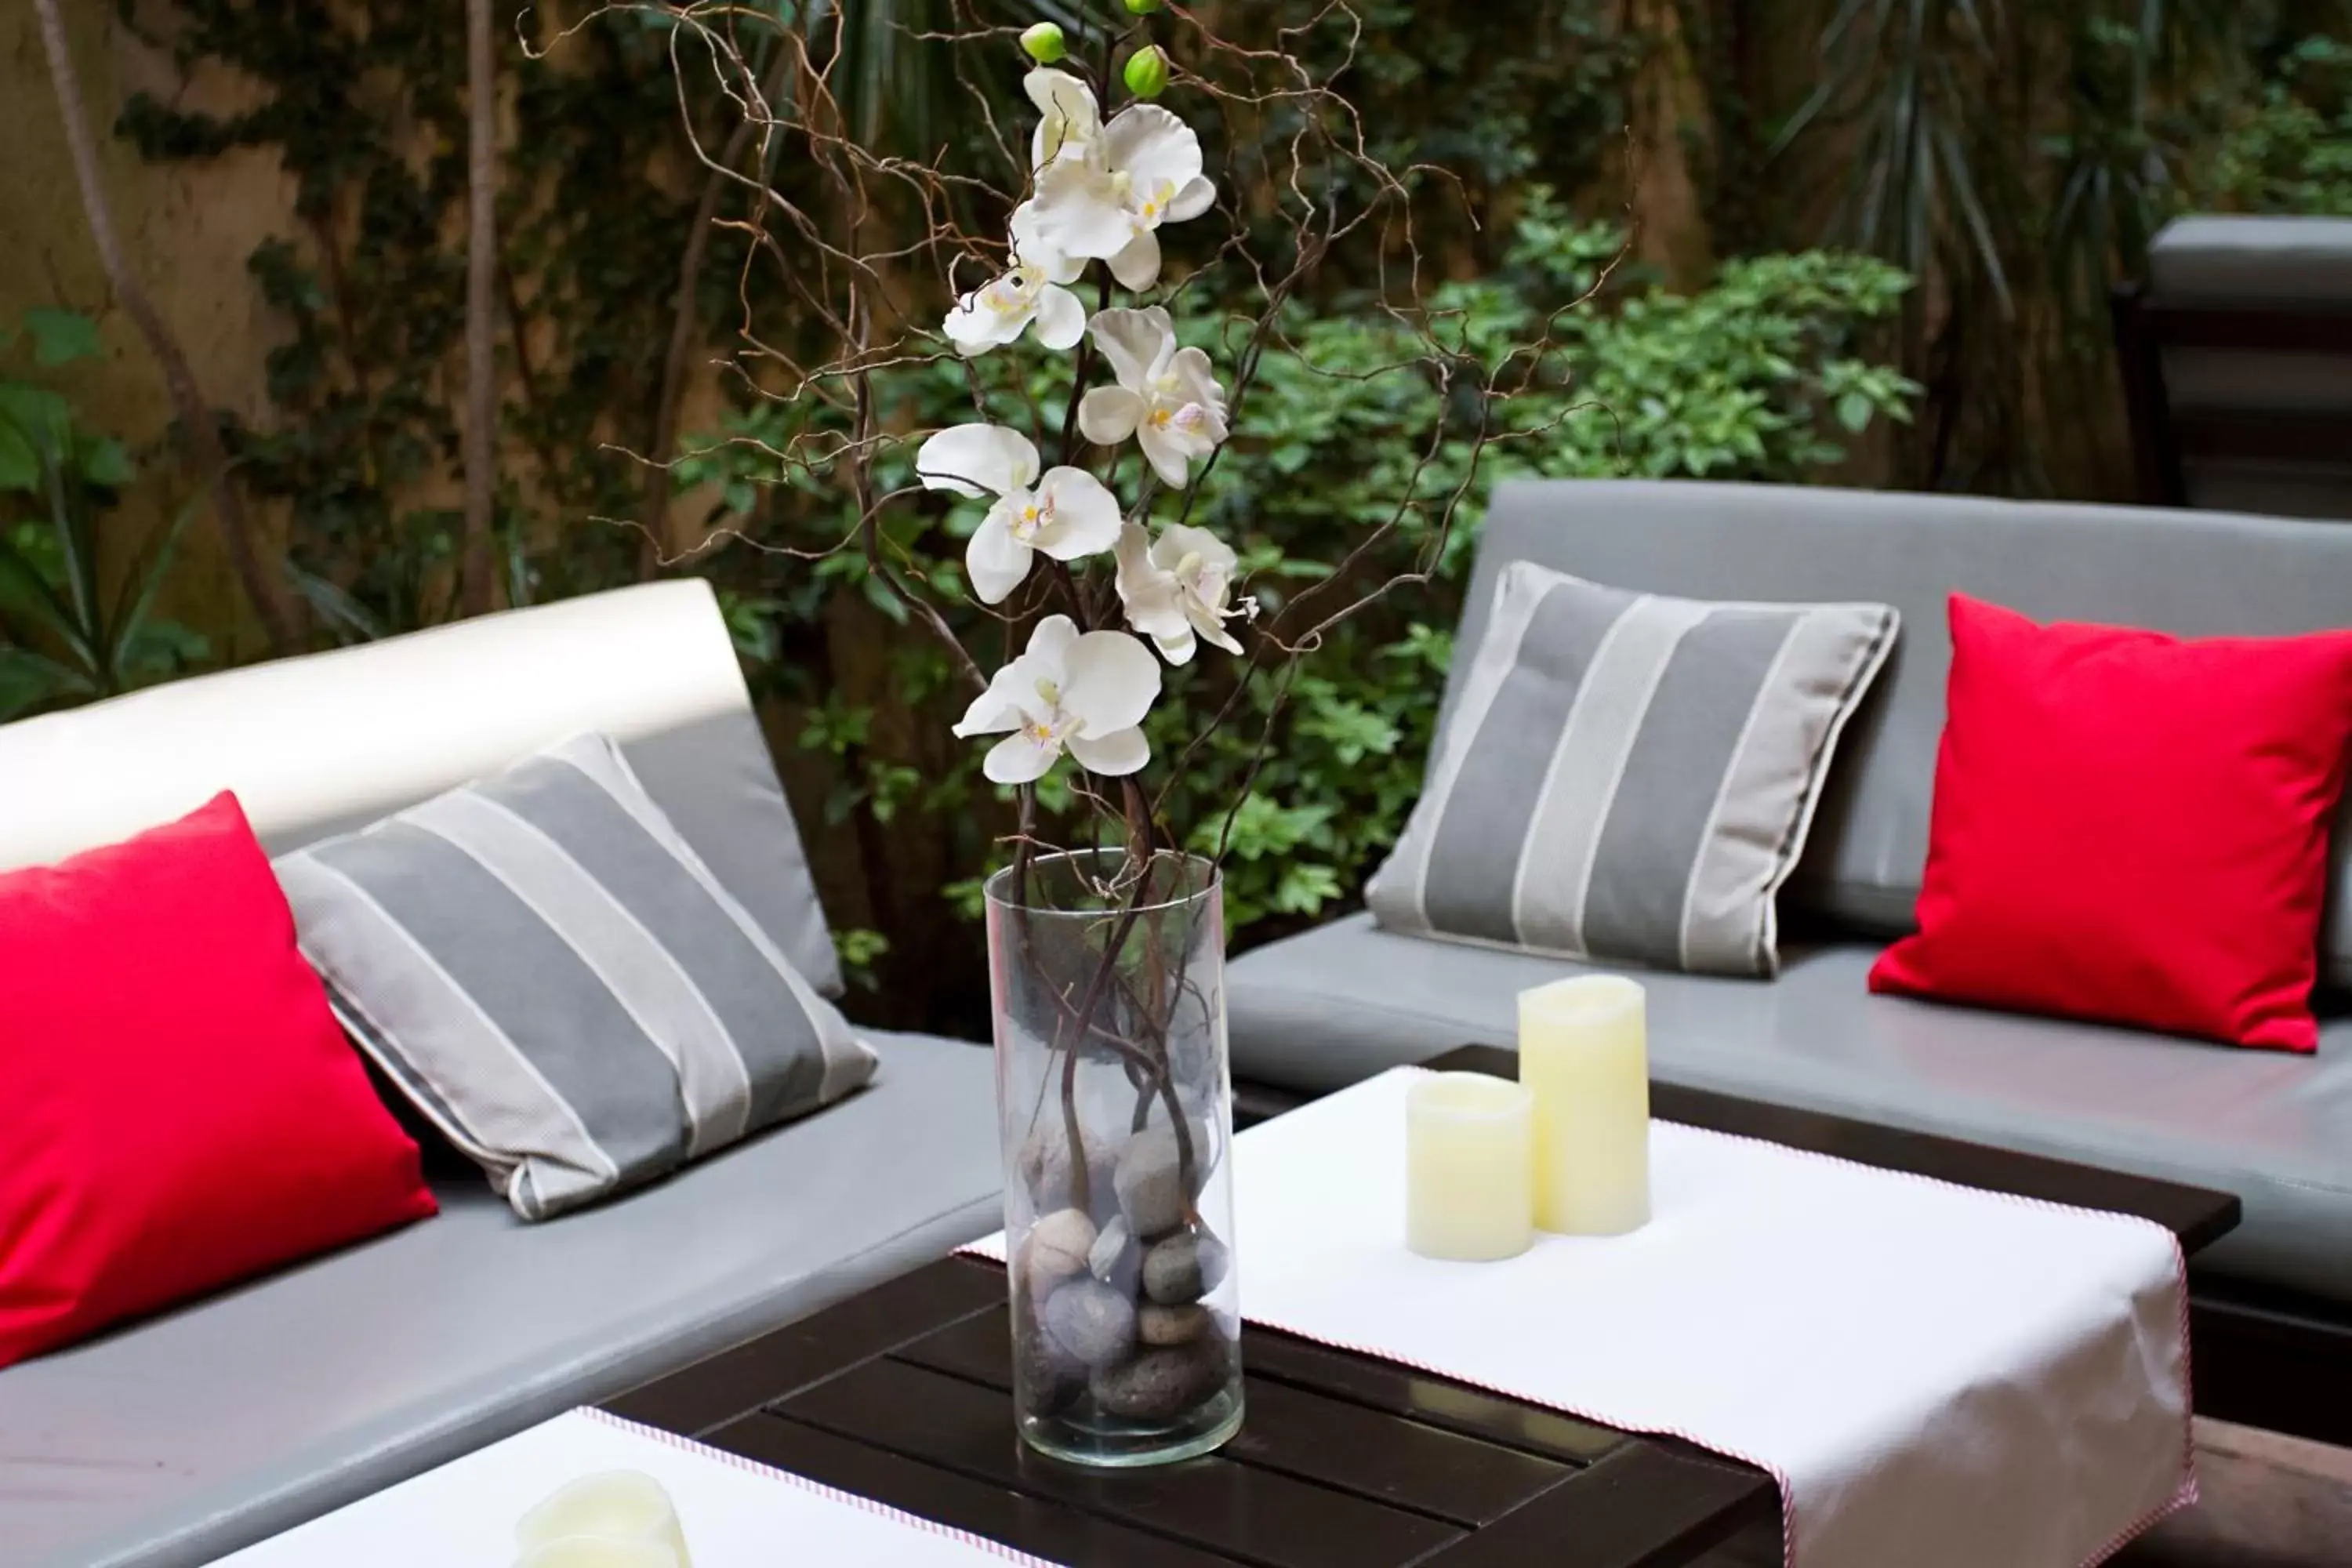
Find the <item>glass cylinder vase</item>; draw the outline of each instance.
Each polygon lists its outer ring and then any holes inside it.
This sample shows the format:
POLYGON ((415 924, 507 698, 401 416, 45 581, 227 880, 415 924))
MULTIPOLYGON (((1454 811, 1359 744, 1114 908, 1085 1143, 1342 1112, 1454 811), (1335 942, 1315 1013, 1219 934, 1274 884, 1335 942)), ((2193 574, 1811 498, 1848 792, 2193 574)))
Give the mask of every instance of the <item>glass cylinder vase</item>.
POLYGON ((1215 868, 1201 858, 1162 852, 1141 863, 1118 850, 1035 856, 991 878, 986 888, 998 1098, 1005 1173, 1004 1210, 1017 1416, 1024 1439, 1062 1460, 1098 1466, 1136 1466, 1175 1461, 1213 1450, 1237 1431, 1244 1415, 1231 1190, 1231 1096, 1223 991, 1223 921, 1215 868))

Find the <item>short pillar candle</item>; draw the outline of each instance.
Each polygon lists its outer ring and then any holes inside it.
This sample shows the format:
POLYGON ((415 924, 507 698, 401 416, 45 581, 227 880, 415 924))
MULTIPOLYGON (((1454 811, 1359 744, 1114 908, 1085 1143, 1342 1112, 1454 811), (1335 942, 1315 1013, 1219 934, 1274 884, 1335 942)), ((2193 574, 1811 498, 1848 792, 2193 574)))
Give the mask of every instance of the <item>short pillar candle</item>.
POLYGON ((1407 1192, 1406 1237, 1409 1249, 1425 1258, 1460 1261, 1493 1261, 1516 1256, 1529 1247, 1533 1240, 1534 1154, 1531 1098, 1522 1084, 1479 1073, 1439 1073, 1427 1076, 1409 1088, 1406 1100, 1407 1192))
POLYGON ((1519 994, 1519 1078, 1533 1094, 1536 1157, 1535 1218, 1541 1229, 1564 1235, 1612 1236, 1636 1230, 1650 1218, 1649 1119, 1644 992, 1637 983, 1621 976, 1593 975, 1563 980, 1519 994))

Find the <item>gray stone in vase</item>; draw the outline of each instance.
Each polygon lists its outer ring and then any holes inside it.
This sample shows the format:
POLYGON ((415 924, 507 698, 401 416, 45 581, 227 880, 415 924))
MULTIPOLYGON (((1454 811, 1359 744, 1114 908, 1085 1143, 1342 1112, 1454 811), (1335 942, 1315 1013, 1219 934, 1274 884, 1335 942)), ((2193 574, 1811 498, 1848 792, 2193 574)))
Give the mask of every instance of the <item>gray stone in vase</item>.
POLYGON ((1172 1129, 1157 1123, 1130 1137, 1120 1151, 1113 1177, 1119 1208, 1133 1236, 1149 1240, 1178 1228, 1189 1215, 1190 1197, 1181 1181, 1180 1152, 1172 1129))
POLYGON ((1016 1262, 1032 1300, 1043 1301, 1066 1281, 1087 1272, 1089 1253, 1098 1238, 1092 1220, 1080 1210, 1064 1208, 1039 1217, 1022 1239, 1016 1262))
POLYGON ((1095 1277, 1130 1299, 1135 1295, 1139 1280, 1142 1250, 1133 1241, 1124 1216, 1114 1216, 1102 1229, 1088 1255, 1088 1265, 1095 1277))
POLYGON ((1098 1369, 1124 1356, 1134 1344, 1136 1327, 1135 1305, 1124 1295, 1088 1275, 1062 1285, 1046 1301, 1041 1316, 1045 1333, 1059 1349, 1090 1369, 1098 1369))
POLYGON ((1017 1384, 1021 1405, 1025 1413, 1041 1416, 1053 1416, 1067 1410, 1088 1388, 1087 1368, 1058 1345, 1037 1327, 1030 1324, 1021 1332, 1015 1347, 1022 1373, 1017 1384))
POLYGON ((1145 1346, 1166 1347, 1185 1344, 1200 1338, 1211 1326, 1210 1310, 1198 1304, 1170 1306, 1145 1304, 1139 1309, 1137 1316, 1138 1339, 1145 1346))
MULTIPOLYGON (((1029 1133, 1015 1156, 1016 1177, 1030 1197, 1034 1212, 1041 1213, 1074 1205, 1072 1169, 1066 1130, 1058 1114, 1050 1114, 1029 1133)), ((1089 1177, 1089 1207, 1096 1213, 1107 1213, 1110 1201, 1115 1153, 1108 1141, 1087 1135, 1082 1128, 1087 1143, 1089 1177)))
POLYGON ((1223 1382, 1228 1363, 1223 1348, 1201 1341, 1180 1347, 1150 1349, 1130 1360, 1095 1372, 1088 1385, 1098 1411, 1117 1418, 1142 1422, 1166 1422, 1181 1417, 1214 1394, 1223 1382))
POLYGON ((1153 1244, 1145 1253, 1141 1276, 1144 1294, 1152 1302, 1174 1307, 1193 1302, 1217 1288, 1225 1277, 1229 1261, 1226 1247, 1206 1230, 1195 1227, 1170 1236, 1153 1244))

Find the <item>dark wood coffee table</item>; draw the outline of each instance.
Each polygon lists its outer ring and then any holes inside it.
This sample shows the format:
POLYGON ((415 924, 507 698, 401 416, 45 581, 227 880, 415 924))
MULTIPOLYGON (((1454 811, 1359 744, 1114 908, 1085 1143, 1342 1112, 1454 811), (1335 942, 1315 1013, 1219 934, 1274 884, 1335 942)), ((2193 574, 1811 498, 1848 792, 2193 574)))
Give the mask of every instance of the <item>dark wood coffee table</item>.
MULTIPOLYGON (((1248 1406, 1243 1431, 1217 1455, 1165 1469, 1096 1473, 1028 1453, 1014 1436, 1003 1273, 993 1263, 948 1258, 623 1395, 605 1408, 1076 1568, 1193 1568, 1244 1563, 1267 1568, 1664 1568, 1710 1563, 1779 1563, 1778 1496, 1769 1476, 1673 1441, 1624 1434, 1390 1363, 1250 1327, 1243 1332, 1248 1406)), ((2238 1200, 2221 1194, 1659 1084, 1653 1096, 1658 1116, 1996 1190, 2142 1215, 2168 1226, 2192 1252, 2236 1225, 2238 1200)), ((1471 1047, 1431 1065, 1514 1074, 1510 1053, 1471 1047)))

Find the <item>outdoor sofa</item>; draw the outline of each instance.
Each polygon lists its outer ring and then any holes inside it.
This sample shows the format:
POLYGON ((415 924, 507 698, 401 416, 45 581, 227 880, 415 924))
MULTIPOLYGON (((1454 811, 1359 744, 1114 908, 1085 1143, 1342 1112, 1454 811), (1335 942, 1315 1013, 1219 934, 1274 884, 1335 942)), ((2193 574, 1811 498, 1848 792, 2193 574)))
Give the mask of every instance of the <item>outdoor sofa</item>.
MULTIPOLYGON (((1646 973, 1653 1075, 1698 1088, 2221 1189, 2242 1198, 2242 1226, 2200 1257, 2194 1278, 2198 1405, 2209 1414, 2352 1443, 2352 1022, 2340 994, 2317 997, 2323 1032, 2315 1058, 2245 1050, 2135 1031, 1869 994, 1864 978, 1886 942, 1909 930, 1924 863, 1948 661, 1946 596, 1959 590, 2037 617, 2138 625, 2188 635, 2291 634, 2352 625, 2352 525, 2201 511, 2065 505, 1852 490, 1668 482, 1579 481, 1504 485, 1483 536, 1457 647, 1457 681, 1503 566, 1523 559, 1615 586, 1701 598, 1892 603, 1903 617, 1893 657, 1842 740, 1799 869, 1780 897, 1783 966, 1773 981, 1646 973)), ((1227 975, 1231 1047, 1243 1110, 1259 1115, 1465 1043, 1511 1044, 1518 991, 1579 971, 1573 963, 1389 933, 1360 913, 1239 956, 1227 975)), ((2352 833, 2338 826, 2331 848, 2332 924, 2323 939, 2322 973, 2352 979, 2352 833)))
MULTIPOLYGON (((943 1254, 1002 1223, 990 1053, 967 1043, 866 1030, 881 1063, 872 1085, 841 1103, 709 1158, 655 1187, 542 1224, 526 1225, 470 1164, 447 1152, 433 1181, 439 1215, 0 1372, 0 1561, 14 1568, 183 1568, 220 1555, 583 1403, 594 1402, 802 1317, 943 1254)), ((268 846, 278 852, 362 824, 585 731, 614 735, 649 792, 734 895, 825 961, 811 976, 840 988, 823 915, 719 609, 707 584, 686 579, 513 612, 382 643, 252 667, 0 728, 0 867, 40 863, 176 816, 224 787, 235 789, 268 846)))

